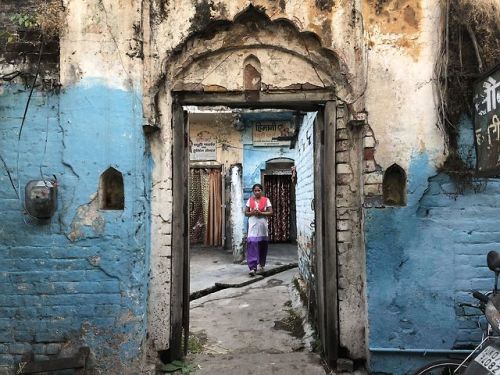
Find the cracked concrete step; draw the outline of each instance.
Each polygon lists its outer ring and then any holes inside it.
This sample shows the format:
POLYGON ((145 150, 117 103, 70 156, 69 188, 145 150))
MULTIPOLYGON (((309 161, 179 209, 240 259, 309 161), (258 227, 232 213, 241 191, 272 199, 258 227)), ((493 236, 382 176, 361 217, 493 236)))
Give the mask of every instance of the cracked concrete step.
POLYGON ((291 263, 283 265, 276 267, 269 267, 266 271, 261 274, 251 277, 248 275, 235 276, 219 282, 216 282, 215 285, 223 288, 234 287, 242 287, 261 280, 265 277, 271 276, 278 273, 283 272, 290 269, 298 267, 298 263, 291 263))

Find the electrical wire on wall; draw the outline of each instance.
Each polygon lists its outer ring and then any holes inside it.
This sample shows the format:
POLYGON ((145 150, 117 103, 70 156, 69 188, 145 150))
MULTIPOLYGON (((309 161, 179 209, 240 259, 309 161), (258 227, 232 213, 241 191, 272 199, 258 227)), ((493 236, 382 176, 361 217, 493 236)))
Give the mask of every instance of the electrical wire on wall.
MULTIPOLYGON (((20 148, 23 129, 26 121, 28 111, 35 86, 40 72, 41 60, 43 52, 44 44, 43 36, 40 40, 40 47, 37 65, 36 69, 35 74, 26 103, 20 127, 18 132, 17 143, 16 166, 16 175, 18 186, 16 193, 24 213, 33 219, 37 219, 30 215, 26 208, 23 200, 20 194, 21 190, 21 181, 19 164, 20 158, 20 148)), ((23 218, 25 224, 33 224, 26 221, 26 217, 24 215, 23 218)))

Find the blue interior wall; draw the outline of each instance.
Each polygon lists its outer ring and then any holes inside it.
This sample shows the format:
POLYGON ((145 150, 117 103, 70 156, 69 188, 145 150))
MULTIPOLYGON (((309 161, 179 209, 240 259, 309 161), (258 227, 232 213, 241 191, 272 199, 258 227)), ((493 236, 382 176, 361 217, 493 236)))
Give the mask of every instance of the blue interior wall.
MULTIPOLYGON (((368 308, 369 312, 369 345, 371 349, 371 367, 374 372, 399 375, 415 369, 420 364, 431 359, 422 355, 409 353, 393 354, 389 349, 462 349, 476 345, 482 334, 477 327, 477 312, 464 310, 457 305, 462 302, 472 302, 471 290, 492 290, 493 276, 486 266, 487 251, 500 249, 500 230, 498 225, 500 202, 500 180, 490 179, 485 189, 478 193, 470 189, 461 194, 456 194, 457 187, 447 174, 438 172, 425 153, 414 153, 408 172, 408 202, 406 207, 365 208, 365 236, 367 255, 368 308)), ((464 119, 461 128, 460 144, 464 155, 472 143, 471 122, 464 119)))
MULTIPOLYGON (((243 152, 243 196, 245 205, 251 194, 251 189, 254 184, 258 183, 263 185, 261 178, 261 174, 266 168, 266 161, 276 158, 286 158, 295 159, 296 151, 288 146, 279 147, 275 146, 266 147, 262 146, 253 146, 252 125, 252 121, 263 120, 292 120, 292 113, 288 113, 278 112, 274 113, 270 112, 262 112, 260 113, 246 114, 243 118, 245 125, 245 129, 242 136, 243 152)), ((247 228, 246 222, 247 218, 245 216, 245 223, 244 227, 247 228)))
POLYGON ((22 204, 11 187, 5 169, 0 164, 0 241, 3 254, 0 259, 0 365, 10 365, 20 360, 23 353, 34 352, 40 360, 59 354, 63 345, 75 348, 81 345, 90 346, 98 368, 108 356, 116 359, 107 363, 116 367, 116 360, 126 363, 139 355, 146 331, 147 279, 149 245, 149 181, 151 167, 142 130, 141 93, 113 89, 94 81, 84 81, 57 94, 34 91, 21 138, 17 141, 23 112, 28 96, 27 89, 18 85, 4 85, 0 98, 0 152, 22 193, 28 180, 56 176, 58 181, 58 210, 48 225, 35 225, 23 212, 22 204), (103 211, 98 209, 96 194, 98 190, 100 174, 111 166, 123 173, 126 208, 122 211, 103 211))

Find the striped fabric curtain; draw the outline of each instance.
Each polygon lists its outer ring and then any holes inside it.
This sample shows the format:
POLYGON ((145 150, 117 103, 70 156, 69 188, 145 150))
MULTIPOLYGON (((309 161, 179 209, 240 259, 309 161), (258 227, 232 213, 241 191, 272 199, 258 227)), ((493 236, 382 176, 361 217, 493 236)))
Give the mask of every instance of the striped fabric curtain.
POLYGON ((221 171, 217 169, 190 168, 190 200, 189 204, 190 210, 190 244, 202 244, 206 246, 222 246, 222 194, 221 171))
POLYGON ((207 227, 205 233, 204 246, 222 246, 222 195, 221 172, 219 169, 211 169, 208 175, 209 192, 208 205, 208 212, 207 227))
POLYGON ((265 195, 270 199, 273 209, 274 215, 269 220, 269 242, 288 242, 290 239, 290 226, 291 204, 291 189, 292 187, 291 176, 287 175, 265 175, 264 185, 265 195))

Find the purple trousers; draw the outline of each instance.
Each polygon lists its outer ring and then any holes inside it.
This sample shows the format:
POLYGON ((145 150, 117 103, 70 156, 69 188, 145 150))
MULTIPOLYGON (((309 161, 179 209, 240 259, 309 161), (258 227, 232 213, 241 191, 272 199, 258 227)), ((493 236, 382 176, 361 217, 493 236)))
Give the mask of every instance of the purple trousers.
POLYGON ((261 237, 249 237, 247 240, 247 263, 250 270, 257 270, 258 265, 264 267, 266 263, 267 254, 268 250, 268 236, 263 236, 261 237))

